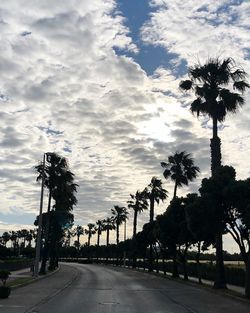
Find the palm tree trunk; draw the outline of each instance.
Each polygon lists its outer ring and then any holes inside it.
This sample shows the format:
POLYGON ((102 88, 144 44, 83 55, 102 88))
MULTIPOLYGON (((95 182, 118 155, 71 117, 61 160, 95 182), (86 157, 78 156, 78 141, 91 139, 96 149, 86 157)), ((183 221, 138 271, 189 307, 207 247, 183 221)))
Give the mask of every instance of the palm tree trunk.
POLYGON ((245 287, 245 295, 249 300, 250 298, 250 255, 248 255, 247 258, 245 265, 246 266, 245 287))
POLYGON ((97 236, 97 245, 99 248, 100 242, 100 231, 98 231, 97 236))
MULTIPOLYGON (((153 248, 152 244, 150 244, 149 255, 149 266, 148 271, 151 272, 153 271, 153 248)), ((152 195, 150 198, 150 223, 153 223, 154 217, 154 198, 152 195)))
MULTIPOLYGON (((134 213, 133 229, 133 239, 135 240, 136 235, 137 231, 137 220, 138 212, 135 208, 134 213)), ((136 268, 136 251, 134 247, 133 249, 133 253, 132 268, 136 268)))
POLYGON ((151 195, 150 200, 150 223, 152 223, 154 219, 154 199, 151 195))
POLYGON ((222 289, 226 288, 225 270, 224 266, 223 255, 223 248, 222 233, 217 233, 216 236, 215 240, 216 242, 216 276, 214 284, 214 288, 218 289, 222 289))
POLYGON ((154 245, 150 244, 149 255, 149 263, 148 272, 152 272, 153 270, 153 246, 154 245))
MULTIPOLYGON (((218 231, 215 236, 216 246, 216 276, 214 284, 214 288, 219 289, 221 289, 226 288, 226 284, 225 273, 223 258, 223 248, 222 231, 218 231)), ((210 143, 211 151, 211 168, 212 176, 214 176, 216 172, 216 171, 221 165, 221 142, 219 137, 218 136, 217 122, 217 118, 213 118, 213 137, 211 140, 211 145, 210 143)))
POLYGON ((218 138, 217 124, 217 120, 215 117, 213 120, 213 137, 210 141, 211 155, 211 169, 212 175, 213 177, 215 173, 217 169, 217 168, 221 166, 221 141, 219 137, 218 138))
POLYGON ((48 205, 46 222, 45 229, 45 239, 43 253, 42 261, 41 266, 39 273, 40 274, 44 275, 46 272, 46 265, 48 257, 49 245, 49 241, 50 223, 50 213, 51 205, 52 193, 50 189, 49 194, 48 205))
POLYGON ((179 277, 178 267, 177 260, 177 253, 176 244, 173 250, 173 270, 172 277, 179 277))
POLYGON ((134 216, 133 227, 133 238, 135 238, 137 231, 137 220, 138 212, 135 208, 134 212, 134 216))
POLYGON ((119 243, 119 225, 120 224, 116 223, 116 231, 117 229, 116 234, 116 242, 118 246, 119 243))
POLYGON ((201 243, 199 240, 198 244, 198 248, 196 256, 197 272, 198 280, 199 284, 202 284, 201 272, 200 257, 201 247, 201 243))
POLYGON ((173 199, 176 199, 177 195, 177 186, 178 188, 177 184, 177 180, 175 183, 174 192, 173 199))
POLYGON ((107 229, 106 245, 108 246, 109 244, 109 229, 107 229))
POLYGON ((90 246, 90 242, 91 234, 90 235, 91 229, 88 235, 88 246, 90 246))

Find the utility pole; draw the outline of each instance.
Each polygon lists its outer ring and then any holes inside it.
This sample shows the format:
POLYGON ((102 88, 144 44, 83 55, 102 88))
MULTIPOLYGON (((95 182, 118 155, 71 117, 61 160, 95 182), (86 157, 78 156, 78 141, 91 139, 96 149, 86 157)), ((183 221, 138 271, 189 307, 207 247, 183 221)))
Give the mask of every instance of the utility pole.
POLYGON ((36 245, 36 254, 34 267, 33 276, 36 277, 38 276, 39 267, 40 255, 41 246, 42 232, 42 220, 43 202, 44 185, 44 181, 45 175, 44 176, 45 166, 45 158, 46 154, 45 152, 43 156, 42 171, 42 179, 41 188, 40 207, 38 223, 38 229, 36 245))
MULTIPOLYGON (((126 267, 126 250, 124 250, 123 261, 123 267, 126 267)), ((126 240, 126 220, 125 218, 124 229, 124 243, 126 240)))

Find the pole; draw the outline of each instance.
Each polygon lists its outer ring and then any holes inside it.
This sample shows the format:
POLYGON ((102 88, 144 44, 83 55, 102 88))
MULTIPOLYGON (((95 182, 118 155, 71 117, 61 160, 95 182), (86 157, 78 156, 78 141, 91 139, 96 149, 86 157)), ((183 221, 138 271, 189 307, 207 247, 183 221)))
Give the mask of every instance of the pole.
POLYGON ((45 152, 43 156, 42 173, 41 194, 40 201, 40 207, 38 225, 38 230, 36 246, 36 254, 34 268, 33 276, 36 277, 38 276, 39 266, 40 256, 42 231, 42 218, 43 202, 44 184, 44 177, 45 161, 45 157, 46 153, 45 152))
MULTIPOLYGON (((123 267, 126 267, 126 250, 124 250, 123 261, 123 267)), ((124 229, 124 243, 126 240, 126 220, 125 218, 124 229)))

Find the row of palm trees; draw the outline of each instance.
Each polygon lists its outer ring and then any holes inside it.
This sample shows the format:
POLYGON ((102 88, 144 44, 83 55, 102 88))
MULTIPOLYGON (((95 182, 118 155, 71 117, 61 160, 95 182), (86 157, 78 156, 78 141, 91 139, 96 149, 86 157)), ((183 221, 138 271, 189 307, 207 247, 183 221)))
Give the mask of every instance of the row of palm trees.
MULTIPOLYGON (((211 155, 211 173, 213 178, 221 165, 221 141, 218 135, 218 123, 223 122, 228 113, 236 113, 238 108, 244 104, 244 99, 243 94, 250 86, 246 80, 247 75, 244 69, 237 67, 233 59, 229 58, 223 59, 216 58, 210 59, 204 64, 199 63, 188 69, 188 73, 189 79, 180 82, 180 89, 184 91, 192 91, 196 98, 191 102, 190 111, 198 116, 208 116, 212 121, 212 137, 210 141, 211 155)), ((173 198, 176 199, 177 188, 183 185, 187 185, 189 180, 196 177, 199 171, 198 167, 193 167, 193 170, 183 175, 183 163, 189 166, 191 162, 185 152, 181 152, 175 160, 170 156, 167 163, 163 162, 161 164, 164 169, 164 178, 171 177, 175 182, 173 198), (179 166, 180 162, 176 162, 178 158, 183 158, 182 165, 179 166), (170 170, 174 169, 174 175, 170 170)), ((216 235, 216 277, 214 287, 219 288, 225 288, 226 284, 223 260, 222 227, 218 227, 216 235)), ((132 196, 129 205, 135 209, 134 222, 134 235, 136 232, 136 224, 137 214, 143 210, 142 207, 140 191, 132 196)), ((152 192, 150 202, 150 222, 154 217, 154 203, 161 200, 152 192)), ((118 230, 117 240, 119 242, 119 232, 118 230)), ((151 187, 153 188, 153 181, 151 187)))
POLYGON ((37 230, 35 229, 29 229, 31 230, 25 229, 20 229, 22 230, 14 231, 5 231, 0 238, 0 243, 6 247, 7 247, 9 242, 12 249, 16 250, 17 249, 20 247, 24 248, 27 247, 31 247, 34 240, 36 240, 37 232, 37 230))
MULTIPOLYGON (((115 205, 111 210, 111 216, 105 219, 96 221, 96 224, 90 222, 84 230, 82 226, 78 226, 70 232, 72 236, 77 236, 76 246, 80 246, 79 241, 80 235, 86 234, 88 237, 87 246, 90 246, 90 241, 92 236, 97 233, 97 246, 100 246, 100 236, 103 231, 107 232, 106 244, 109 245, 109 236, 111 230, 116 230, 116 244, 119 244, 120 240, 119 236, 120 232, 120 227, 128 218, 129 213, 128 209, 133 210, 133 237, 135 237, 137 233, 137 227, 138 215, 149 208, 149 221, 151 224, 154 220, 155 210, 155 203, 158 204, 164 201, 168 198, 168 194, 167 190, 163 188, 162 180, 153 176, 150 182, 142 191, 137 190, 135 194, 130 194, 130 200, 127 201, 127 207, 115 205)), ((193 164, 194 162, 190 155, 183 151, 181 152, 177 152, 168 158, 168 162, 163 162, 161 163, 164 170, 163 174, 165 178, 174 181, 174 190, 173 199, 175 199, 177 195, 177 191, 178 187, 182 187, 183 185, 187 185, 196 178, 199 172, 199 168, 193 164)))

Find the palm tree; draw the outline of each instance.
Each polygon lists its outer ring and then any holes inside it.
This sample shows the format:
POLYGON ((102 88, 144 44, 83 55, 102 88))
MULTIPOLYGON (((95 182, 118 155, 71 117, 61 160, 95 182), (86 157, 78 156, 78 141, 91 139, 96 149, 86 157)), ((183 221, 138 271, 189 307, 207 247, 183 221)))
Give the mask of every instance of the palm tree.
POLYGON ((29 234, 29 231, 26 229, 22 229, 21 231, 20 229, 20 233, 22 240, 23 238, 23 245, 22 243, 24 249, 25 247, 26 241, 29 234))
POLYGON ((90 246, 90 242, 92 235, 94 235, 96 233, 96 229, 95 224, 91 223, 90 223, 87 225, 88 229, 85 229, 85 234, 88 235, 88 241, 87 245, 90 246))
POLYGON ((229 58, 222 60, 217 58, 213 59, 209 59, 204 65, 198 64, 189 68, 189 74, 190 80, 181 81, 180 86, 181 90, 191 90, 196 94, 196 99, 191 104, 190 111, 198 116, 205 115, 212 119, 213 127, 213 135, 210 146, 211 148, 211 166, 212 176, 221 163, 221 144, 220 139, 218 136, 218 122, 223 122, 228 112, 235 113, 239 107, 244 104, 244 98, 241 96, 250 85, 245 81, 247 74, 243 69, 236 68, 234 60, 229 58), (229 85, 232 88, 224 88, 229 85), (238 91, 233 93, 232 89, 238 91))
MULTIPOLYGON (((155 201, 158 205, 161 200, 163 202, 168 197, 168 193, 166 189, 164 189, 162 185, 162 181, 156 177, 152 177, 150 184, 145 188, 145 193, 150 202, 150 222, 151 226, 152 226, 154 219, 154 209, 155 201)), ((153 267, 153 246, 151 242, 150 244, 149 257, 149 266, 148 271, 152 273, 153 267)))
POLYGON ((100 242, 100 238, 101 234, 104 229, 104 220, 99 220, 96 222, 97 228, 96 226, 97 230, 97 245, 99 248, 100 242))
MULTIPOLYGON (((211 153, 211 170, 213 176, 216 172, 217 168, 221 166, 221 141, 218 135, 218 122, 222 122, 225 120, 227 113, 236 113, 237 109, 244 104, 244 100, 243 95, 246 89, 250 87, 246 80, 247 73, 242 69, 236 67, 233 59, 229 58, 222 60, 216 58, 214 59, 209 59, 204 65, 198 64, 189 68, 189 75, 190 79, 181 82, 179 87, 183 90, 192 90, 195 94, 196 98, 191 104, 190 111, 198 116, 205 115, 212 119, 213 127, 212 137, 210 141, 211 153)), ((216 277, 214 285, 215 288, 226 288, 225 274, 223 260, 222 231, 216 235, 216 277)))
POLYGON ((2 234, 2 238, 5 248, 9 240, 11 240, 11 236, 9 232, 5 232, 2 234))
POLYGON ((128 217, 127 215, 129 214, 126 207, 121 207, 117 205, 115 205, 111 210, 116 227, 116 243, 119 244, 119 226, 128 219, 128 217))
POLYGON ((50 225, 51 213, 51 206, 52 198, 54 201, 53 210, 57 212, 57 214, 53 214, 54 218, 54 222, 59 223, 61 228, 64 224, 68 223, 71 216, 69 212, 73 210, 73 206, 77 204, 75 194, 78 185, 74 183, 74 175, 69 169, 68 163, 66 159, 55 153, 46 153, 47 160, 45 167, 43 172, 43 164, 39 164, 36 169, 39 174, 37 178, 37 182, 41 180, 44 172, 44 185, 48 188, 49 192, 48 206, 46 218, 45 235, 45 239, 43 253, 42 262, 40 270, 40 274, 45 274, 47 258, 50 251, 54 253, 55 251, 55 247, 59 244, 55 240, 56 236, 50 234, 52 230, 58 227, 50 225), (54 246, 52 249, 52 245, 54 246))
POLYGON ((107 231, 106 244, 108 247, 109 245, 109 234, 110 230, 114 230, 115 228, 114 218, 113 217, 109 217, 103 220, 103 230, 106 231, 107 231))
POLYGON ((17 242, 18 236, 16 231, 11 231, 10 236, 10 238, 12 245, 14 253, 14 255, 16 254, 17 242))
POLYGON ((173 156, 169 156, 168 159, 168 163, 164 162, 161 162, 161 165, 164 169, 163 175, 167 180, 169 177, 175 182, 173 199, 175 199, 177 194, 177 189, 178 187, 182 187, 184 185, 188 185, 190 181, 193 181, 198 175, 200 171, 198 167, 194 166, 194 162, 190 155, 191 154, 188 154, 184 151, 180 152, 176 152, 173 156))
POLYGON ((163 188, 161 179, 159 179, 156 177, 152 177, 150 184, 146 187, 144 191, 146 195, 146 196, 149 200, 150 204, 150 223, 152 223, 154 219, 154 209, 155 201, 158 205, 161 200, 162 202, 167 199, 168 195, 168 194, 167 190, 163 188))
POLYGON ((80 244, 80 236, 84 234, 84 228, 82 226, 78 225, 77 226, 75 229, 75 232, 74 233, 77 237, 77 244, 78 250, 79 252, 80 244))
POLYGON ((29 230, 29 231, 26 238, 28 243, 28 247, 31 247, 31 243, 33 239, 33 230, 29 230))
POLYGON ((135 195, 130 194, 131 200, 127 201, 128 205, 128 208, 130 208, 134 210, 134 214, 133 229, 133 238, 135 238, 137 231, 137 222, 138 212, 139 214, 144 211, 148 209, 148 203, 146 197, 146 193, 137 191, 135 195))

